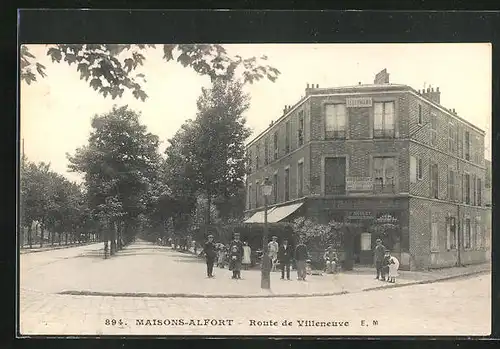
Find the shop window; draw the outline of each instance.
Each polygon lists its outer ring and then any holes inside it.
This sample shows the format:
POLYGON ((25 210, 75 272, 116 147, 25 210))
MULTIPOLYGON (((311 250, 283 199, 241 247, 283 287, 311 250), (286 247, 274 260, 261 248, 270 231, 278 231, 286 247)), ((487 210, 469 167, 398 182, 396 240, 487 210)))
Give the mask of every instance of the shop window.
POLYGON ((433 222, 431 225, 431 252, 439 252, 439 243, 438 228, 438 224, 437 222, 433 222))
POLYGON ((446 220, 447 245, 446 246, 447 250, 455 250, 457 247, 457 237, 456 222, 456 218, 454 217, 447 217, 446 220))
POLYGON ((394 111, 394 102, 382 102, 380 103, 374 103, 374 138, 394 138, 395 134, 394 111))
POLYGON ((465 222, 463 231, 464 249, 469 249, 472 247, 471 244, 471 222, 469 218, 465 219, 465 222))
POLYGON ((330 139, 344 139, 346 134, 346 106, 343 104, 327 104, 325 107, 325 138, 330 139))

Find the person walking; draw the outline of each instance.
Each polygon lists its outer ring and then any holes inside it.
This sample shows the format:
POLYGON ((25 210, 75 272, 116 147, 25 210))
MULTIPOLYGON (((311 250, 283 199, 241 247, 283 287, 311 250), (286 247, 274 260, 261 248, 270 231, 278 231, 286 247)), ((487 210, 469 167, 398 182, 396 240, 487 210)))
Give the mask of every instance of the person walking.
POLYGON ((308 258, 308 253, 306 245, 303 242, 302 238, 300 238, 298 243, 295 249, 295 257, 297 270, 298 280, 306 280, 306 262, 308 258))
POLYGON ((276 265, 278 257, 279 246, 277 240, 277 236, 272 236, 272 241, 268 243, 268 254, 271 260, 272 266, 271 271, 276 271, 276 265))
POLYGON ((213 235, 209 235, 208 237, 208 241, 205 243, 203 251, 206 257, 207 273, 208 278, 210 278, 214 277, 213 272, 213 268, 216 256, 216 247, 214 242, 213 241, 213 235))
POLYGON ((240 239, 240 233, 234 233, 234 238, 229 247, 230 261, 230 271, 231 269, 233 274, 231 279, 241 279, 241 265, 243 254, 243 245, 240 239))
POLYGON ((243 244, 243 254, 242 263, 244 267, 244 268, 246 271, 249 267, 251 263, 251 248, 246 241, 243 244))
POLYGON ((283 239, 283 243, 279 248, 278 254, 278 258, 281 268, 281 279, 284 280, 285 274, 285 269, 286 271, 287 280, 290 280, 290 266, 293 255, 293 253, 292 249, 288 244, 288 243, 287 239, 283 239))
POLYGON ((382 266, 384 258, 386 248, 385 247, 382 243, 381 239, 377 239, 376 242, 376 246, 374 249, 374 259, 376 270, 376 279, 382 280, 386 278, 382 275, 382 266))

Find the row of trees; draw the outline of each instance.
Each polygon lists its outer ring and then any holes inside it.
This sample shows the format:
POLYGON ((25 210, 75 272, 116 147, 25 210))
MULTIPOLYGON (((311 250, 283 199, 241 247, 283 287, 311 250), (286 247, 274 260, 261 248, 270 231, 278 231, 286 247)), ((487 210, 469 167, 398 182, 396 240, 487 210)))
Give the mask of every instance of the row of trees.
POLYGON ((36 243, 33 230, 40 231, 39 242, 41 248, 46 240, 53 245, 56 241, 60 244, 63 239, 65 243, 85 240, 89 239, 90 234, 94 234, 95 226, 86 199, 86 194, 82 187, 51 170, 49 164, 43 163, 33 163, 24 158, 21 165, 20 182, 20 219, 21 227, 20 246, 28 245, 32 247, 36 243), (26 229, 28 234, 23 234, 26 229))
MULTIPOLYGON (((159 138, 148 131, 140 121, 140 114, 125 107, 115 107, 108 113, 92 118, 92 131, 87 144, 68 157, 70 170, 84 174, 84 183, 81 188, 53 172, 44 164, 28 164, 21 173, 22 189, 22 224, 30 229, 33 222, 39 222, 42 227, 58 231, 76 232, 91 226, 104 241, 107 251, 109 240, 111 254, 133 239, 138 232, 154 232, 163 237, 168 229, 185 236, 191 231, 207 226, 214 221, 231 221, 241 216, 244 206, 244 142, 249 133, 242 115, 248 107, 248 97, 242 90, 244 84, 264 79, 274 81, 280 73, 276 68, 263 64, 267 58, 231 56, 222 45, 162 45, 165 61, 175 61, 209 77, 213 88, 203 89, 197 104, 198 112, 195 120, 188 120, 170 141, 164 157, 159 152, 159 138)), ((145 75, 133 73, 146 59, 144 53, 159 47, 154 45, 46 45, 46 52, 54 63, 66 62, 80 73, 80 78, 89 82, 89 86, 104 96, 121 97, 126 89, 132 91, 134 97, 143 101, 148 97, 144 89, 145 75)), ((21 77, 28 85, 46 76, 46 68, 27 46, 22 46, 20 54, 21 77)))

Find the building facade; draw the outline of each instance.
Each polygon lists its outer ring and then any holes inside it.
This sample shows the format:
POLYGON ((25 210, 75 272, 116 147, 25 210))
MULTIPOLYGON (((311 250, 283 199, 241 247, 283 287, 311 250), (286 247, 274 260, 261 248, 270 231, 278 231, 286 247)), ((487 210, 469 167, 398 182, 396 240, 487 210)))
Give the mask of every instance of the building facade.
POLYGON ((489 257, 488 221, 492 214, 485 201, 486 164, 484 157, 484 131, 461 118, 453 111, 440 106, 440 90, 417 91, 408 86, 389 83, 389 75, 385 70, 376 75, 374 84, 332 88, 321 88, 317 85, 307 86, 304 97, 293 106, 287 106, 281 117, 247 145, 248 170, 247 183, 247 213, 249 223, 262 221, 264 200, 260 189, 266 177, 274 189, 269 201, 269 222, 288 221, 298 216, 305 216, 323 223, 332 221, 357 223, 350 243, 342 248, 352 250, 352 257, 356 263, 371 264, 375 238, 380 237, 399 259, 403 269, 424 269, 485 262, 489 257))

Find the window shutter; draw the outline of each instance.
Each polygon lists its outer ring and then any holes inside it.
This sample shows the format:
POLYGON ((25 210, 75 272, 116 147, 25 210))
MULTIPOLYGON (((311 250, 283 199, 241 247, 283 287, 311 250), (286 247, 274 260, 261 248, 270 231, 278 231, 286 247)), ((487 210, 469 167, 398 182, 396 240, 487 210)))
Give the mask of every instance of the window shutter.
POLYGON ((449 250, 451 249, 451 233, 450 220, 447 216, 446 221, 446 249, 449 250))
POLYGON ((411 156, 410 159, 410 178, 412 183, 415 183, 417 179, 417 160, 415 157, 411 156))

